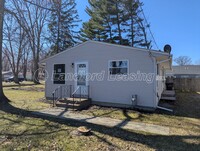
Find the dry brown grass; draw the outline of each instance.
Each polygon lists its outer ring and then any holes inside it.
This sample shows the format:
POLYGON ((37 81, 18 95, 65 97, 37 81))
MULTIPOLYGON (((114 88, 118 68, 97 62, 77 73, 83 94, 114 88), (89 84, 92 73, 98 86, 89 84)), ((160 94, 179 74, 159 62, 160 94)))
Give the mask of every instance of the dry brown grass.
MULTIPOLYGON (((80 113, 98 116, 103 116, 122 119, 126 120, 128 118, 131 120, 157 124, 171 127, 171 135, 169 136, 155 135, 146 133, 123 130, 118 128, 112 128, 91 124, 86 124, 70 121, 55 122, 52 120, 47 120, 35 118, 25 117, 10 114, 0 111, 0 150, 45 150, 43 151, 56 150, 90 151, 101 150, 113 151, 122 150, 140 150, 144 151, 155 150, 200 150, 200 132, 199 111, 197 111, 199 107, 199 94, 192 94, 178 93, 178 100, 175 105, 178 107, 174 115, 159 113, 155 113, 151 114, 128 110, 127 113, 120 109, 108 108, 93 107, 88 110, 83 111, 80 113), (80 126, 86 126, 92 129, 92 136, 77 136, 72 133, 80 126)), ((49 104, 37 101, 44 96, 44 92, 30 91, 25 90, 24 88, 34 86, 29 83, 28 85, 22 85, 23 89, 11 89, 19 87, 18 85, 4 87, 5 93, 10 100, 12 105, 21 108, 31 110, 37 110, 49 107, 49 104)), ((34 87, 44 87, 44 85, 39 85, 34 87)))

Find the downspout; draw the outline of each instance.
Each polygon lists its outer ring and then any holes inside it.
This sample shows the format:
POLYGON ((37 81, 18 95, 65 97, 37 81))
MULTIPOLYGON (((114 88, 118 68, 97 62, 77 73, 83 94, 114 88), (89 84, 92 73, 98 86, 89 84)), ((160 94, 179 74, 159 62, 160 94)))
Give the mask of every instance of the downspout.
POLYGON ((158 97, 157 92, 157 79, 156 81, 157 73, 157 67, 156 58, 152 56, 154 61, 154 72, 156 76, 155 77, 154 86, 155 100, 154 98, 155 102, 154 100, 155 108, 157 105, 157 101, 158 97))
POLYGON ((157 106, 157 108, 163 110, 171 112, 174 112, 172 111, 174 110, 163 107, 157 106))

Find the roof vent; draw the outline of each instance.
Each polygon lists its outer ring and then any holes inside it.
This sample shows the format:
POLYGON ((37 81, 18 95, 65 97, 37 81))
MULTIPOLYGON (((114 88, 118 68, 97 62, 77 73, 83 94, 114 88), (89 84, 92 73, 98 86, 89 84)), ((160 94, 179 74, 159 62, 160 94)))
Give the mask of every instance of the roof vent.
POLYGON ((164 46, 164 52, 169 53, 170 54, 172 49, 170 45, 168 44, 164 46))

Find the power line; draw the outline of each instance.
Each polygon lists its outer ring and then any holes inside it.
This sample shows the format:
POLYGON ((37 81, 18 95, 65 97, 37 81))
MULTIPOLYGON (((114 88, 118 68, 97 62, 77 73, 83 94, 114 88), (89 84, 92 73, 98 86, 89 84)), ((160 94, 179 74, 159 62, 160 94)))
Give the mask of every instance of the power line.
MULTIPOLYGON (((150 26, 148 26, 146 27, 148 28, 154 42, 156 47, 157 47, 158 50, 160 50, 158 46, 154 36, 150 28, 150 26)), ((148 25, 148 22, 142 7, 140 4, 139 0, 138 1, 138 3, 140 8, 145 21, 147 25, 148 25)))

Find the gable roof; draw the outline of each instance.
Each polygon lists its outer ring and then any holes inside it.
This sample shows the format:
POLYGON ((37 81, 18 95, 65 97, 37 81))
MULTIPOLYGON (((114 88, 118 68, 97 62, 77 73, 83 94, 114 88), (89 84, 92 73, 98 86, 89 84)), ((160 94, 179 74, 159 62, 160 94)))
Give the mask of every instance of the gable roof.
POLYGON ((161 55, 166 56, 170 56, 170 54, 165 52, 155 50, 149 49, 139 48, 127 46, 120 45, 118 44, 114 44, 103 42, 89 40, 89 41, 84 42, 80 44, 66 50, 54 55, 40 61, 40 63, 44 63, 48 60, 55 57, 60 55, 66 52, 70 51, 74 49, 90 43, 105 45, 108 45, 114 47, 118 47, 126 49, 128 49, 136 51, 141 51, 149 53, 150 52, 152 53, 161 55))

